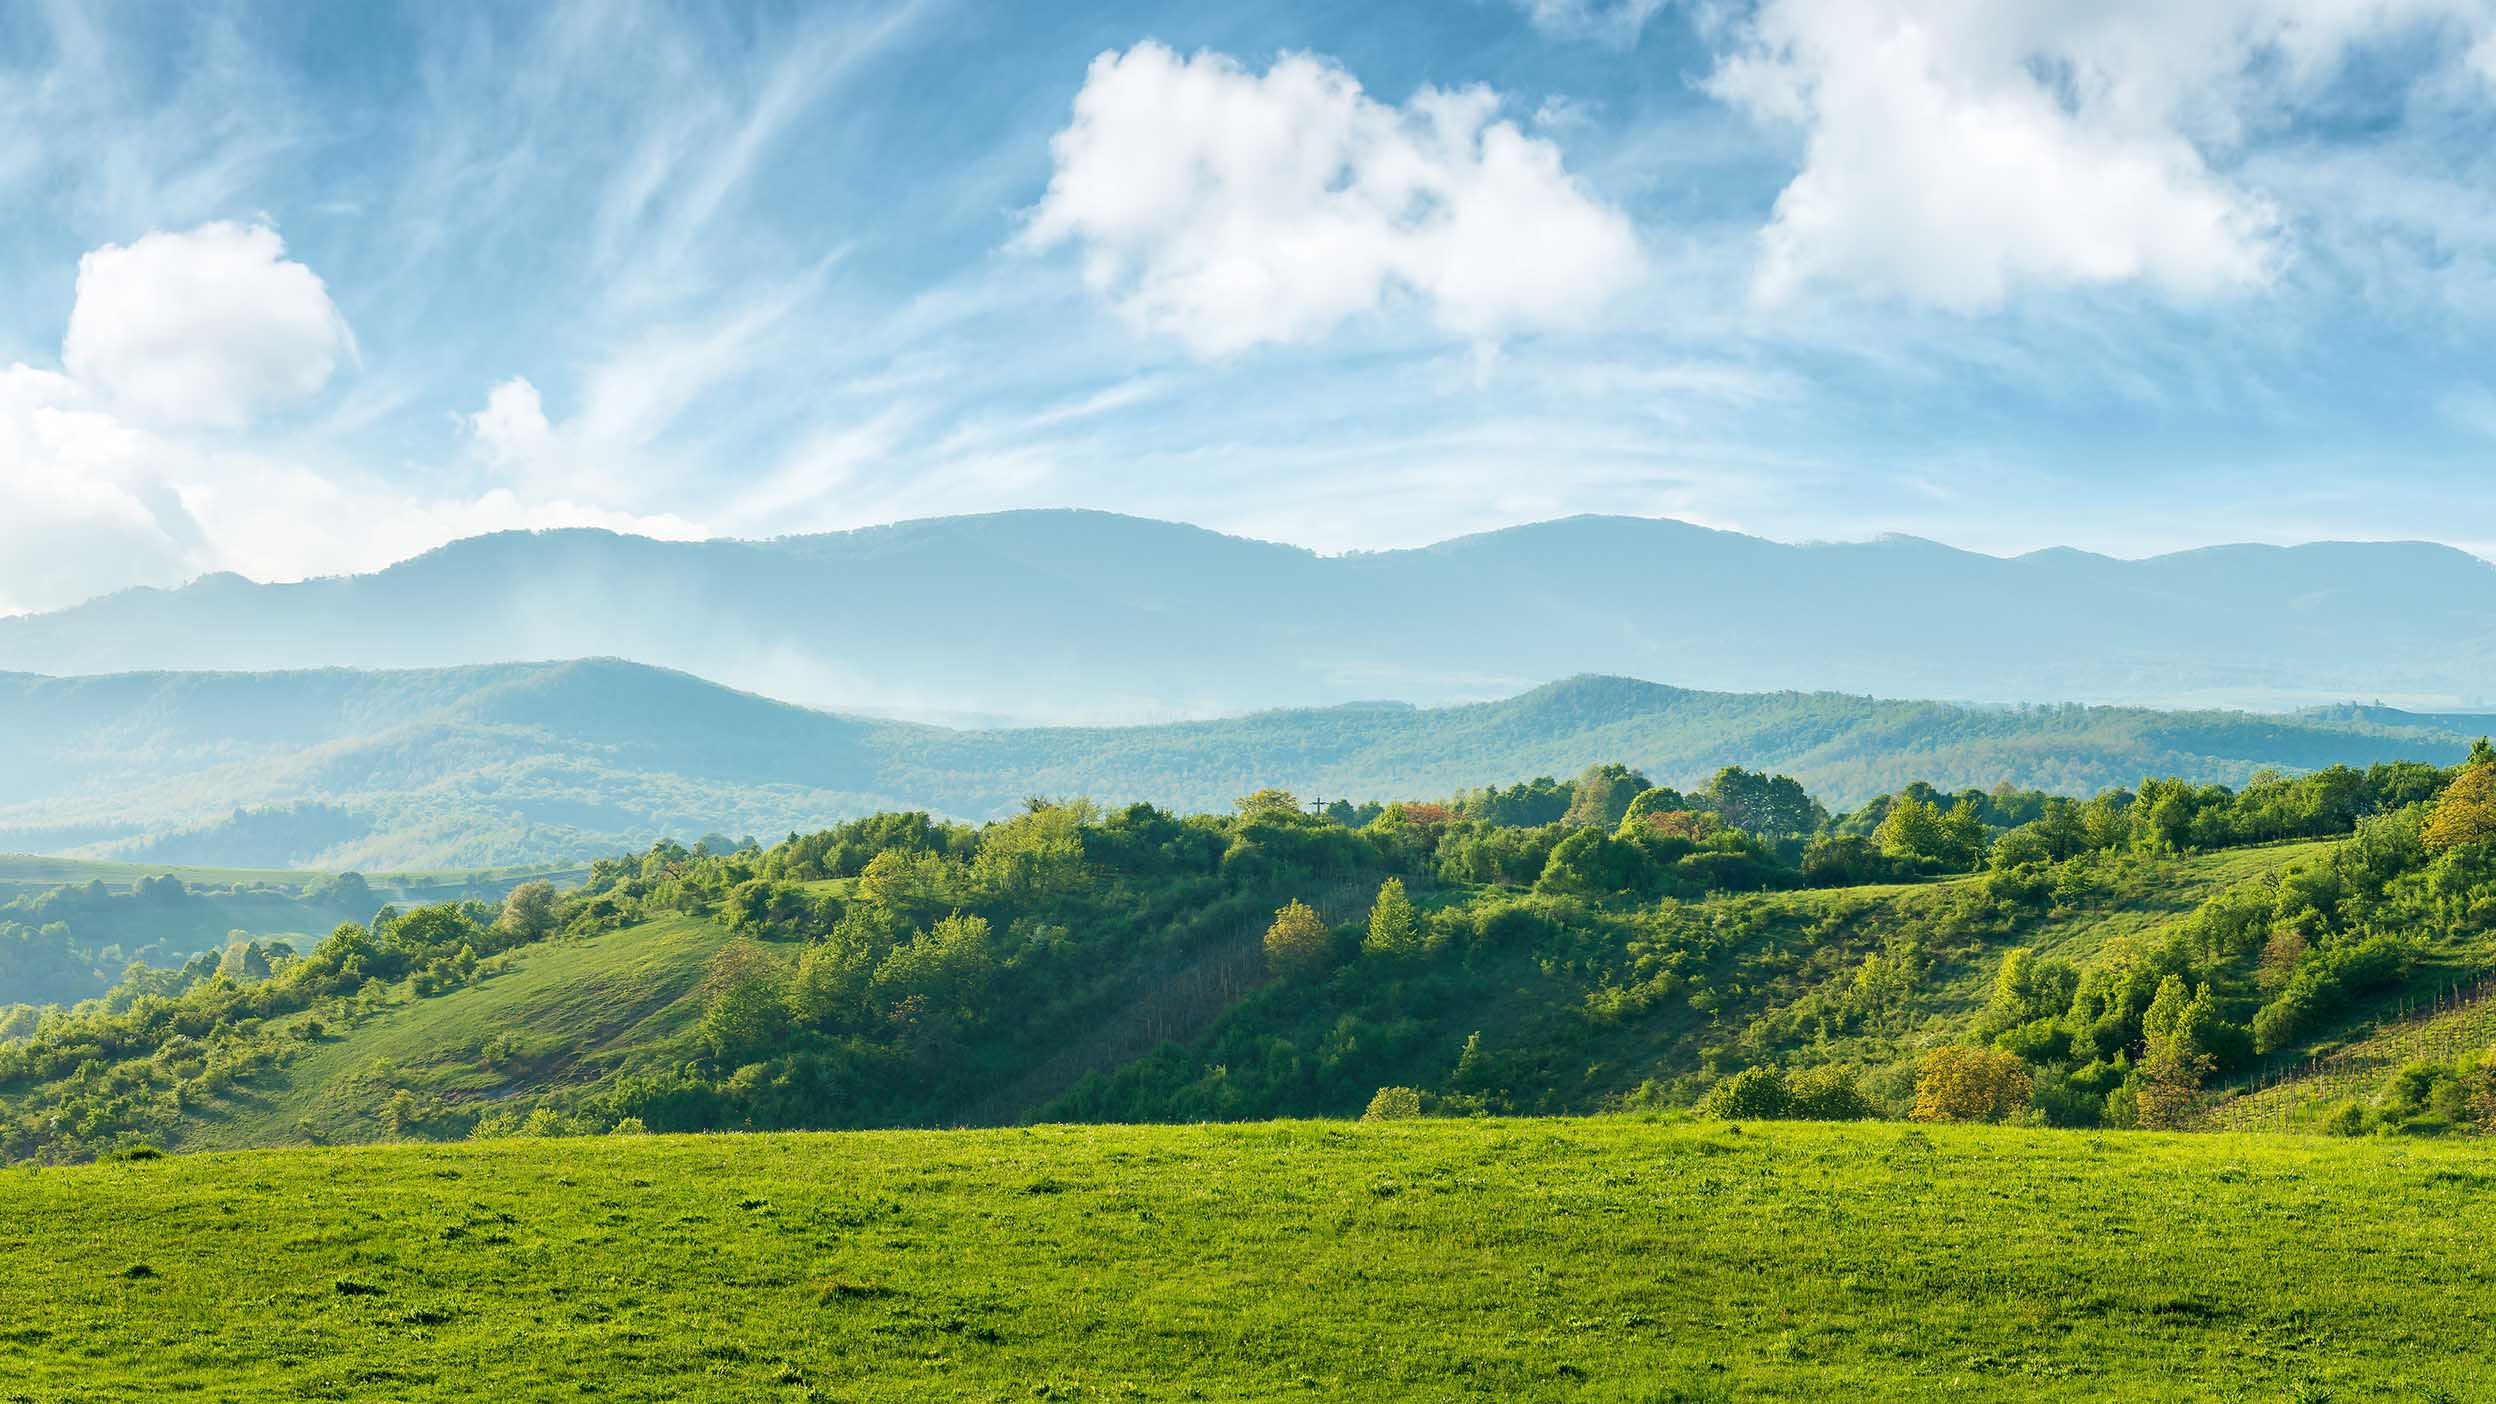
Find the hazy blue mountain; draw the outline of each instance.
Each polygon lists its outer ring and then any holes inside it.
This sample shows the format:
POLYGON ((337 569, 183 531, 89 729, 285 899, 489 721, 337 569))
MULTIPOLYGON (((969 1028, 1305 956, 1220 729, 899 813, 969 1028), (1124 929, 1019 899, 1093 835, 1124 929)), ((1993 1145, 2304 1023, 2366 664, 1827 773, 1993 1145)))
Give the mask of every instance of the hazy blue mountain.
POLYGON ((1577 677, 1501 701, 1430 709, 1376 702, 1146 726, 965 731, 811 710, 636 663, 593 661, 384 672, 170 673, 63 678, 0 674, 0 728, 13 762, 0 772, 0 848, 186 863, 376 869, 569 860, 672 837, 776 835, 883 808, 925 808, 964 819, 997 816, 1034 792, 1207 810, 1269 783, 1322 798, 1421 798, 1622 759, 1663 783, 1690 784, 1733 762, 1787 771, 1840 807, 1919 778, 1956 789, 2008 781, 2081 794, 2158 773, 2237 782, 2264 765, 2296 769, 2406 757, 2452 762, 2474 730, 2384 709, 2351 719, 2083 707, 1997 708, 1819 693, 1727 694, 1604 677, 1577 677))
POLYGON ((493 535, 459 542, 371 575, 267 586, 218 575, 177 590, 131 590, 50 615, 0 620, 0 668, 54 674, 183 669, 417 668, 602 655, 676 668, 778 698, 932 719, 1155 720, 1391 696, 1429 703, 1493 698, 1581 672, 1631 673, 1720 690, 1831 689, 1891 696, 2272 707, 2363 698, 2444 710, 2488 701, 2496 685, 2496 567, 2453 548, 2414 543, 2218 547, 2131 562, 2060 549, 2005 560, 1908 538, 1797 547, 1666 520, 1583 517, 1488 533, 1421 549, 1329 557, 1172 524, 1091 512, 1035 511, 943 519, 764 542, 666 543, 587 530, 493 535))

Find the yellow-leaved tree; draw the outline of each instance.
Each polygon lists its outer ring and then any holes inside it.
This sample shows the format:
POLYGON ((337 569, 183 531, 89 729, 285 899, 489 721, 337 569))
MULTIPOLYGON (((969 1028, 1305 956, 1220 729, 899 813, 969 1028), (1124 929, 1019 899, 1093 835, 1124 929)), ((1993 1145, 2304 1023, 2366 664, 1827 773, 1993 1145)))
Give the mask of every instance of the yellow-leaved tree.
POLYGON ((1910 1117, 1917 1121, 1998 1122, 2019 1114, 2029 1106, 2034 1082, 2020 1057, 1998 1048, 1955 1045, 1932 1050, 1921 1062, 1916 1081, 1916 1101, 1910 1117))
POLYGON ((2468 766, 2448 785, 2434 806, 2420 835, 2429 852, 2439 852, 2496 839, 2496 763, 2482 762, 2468 766))
POLYGON ((1294 899, 1279 910, 1264 936, 1264 949, 1269 970, 1278 975, 1288 976, 1313 969, 1324 962, 1330 943, 1328 928, 1313 907, 1294 899))

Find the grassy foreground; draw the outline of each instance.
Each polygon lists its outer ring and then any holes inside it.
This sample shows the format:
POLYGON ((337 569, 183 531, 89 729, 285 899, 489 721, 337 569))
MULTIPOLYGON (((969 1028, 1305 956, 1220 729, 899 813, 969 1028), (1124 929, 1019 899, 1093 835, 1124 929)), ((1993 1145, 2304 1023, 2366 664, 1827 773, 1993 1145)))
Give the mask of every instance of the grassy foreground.
POLYGON ((2324 1400, 2489 1398, 2496 1373, 2493 1167, 2477 1145, 1790 1124, 1728 1127, 1605 1119, 590 1139, 213 1154, 122 1164, 0 1171, 0 1400, 263 1400, 1570 1399, 2324 1400))

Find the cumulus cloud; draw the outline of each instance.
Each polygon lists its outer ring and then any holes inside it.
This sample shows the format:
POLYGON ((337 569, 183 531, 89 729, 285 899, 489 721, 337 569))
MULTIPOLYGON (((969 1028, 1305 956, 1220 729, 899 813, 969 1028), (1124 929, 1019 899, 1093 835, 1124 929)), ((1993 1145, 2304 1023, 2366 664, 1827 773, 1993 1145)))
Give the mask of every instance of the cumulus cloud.
POLYGON ((172 583, 198 564, 200 532, 177 497, 151 474, 158 448, 147 435, 94 408, 76 382, 60 374, 18 364, 0 371, 0 613, 54 607, 133 583, 172 583))
POLYGON ((1477 340, 1586 322, 1641 273, 1642 257, 1628 219, 1587 192, 1564 168, 1559 147, 1498 119, 1499 97, 1486 88, 1423 89, 1401 108, 1376 101, 1343 69, 1313 55, 1286 55, 1261 76, 1214 52, 1187 58, 1151 41, 1094 60, 1069 124, 1053 138, 1054 176, 1018 242, 1029 250, 1079 244, 1085 283, 1138 324, 1216 357, 1259 344, 1312 341, 1398 297, 1415 300, 1442 331, 1477 340))
POLYGON ((1763 233, 1757 291, 1772 302, 1811 284, 1836 285, 1973 311, 1996 306, 2018 287, 2137 283, 2188 300, 2263 286, 2288 257, 2283 211, 2233 172, 2231 158, 2339 71, 2354 48, 2406 36, 2477 38, 2491 27, 2486 0, 2215 0, 2180 6, 2164 0, 2114 0, 2086 6, 1992 4, 1989 0, 1765 0, 1729 31, 1733 43, 1708 80, 1710 92, 1756 118, 1802 130, 1802 162, 1763 233))
MULTIPOLYGON (((172 585, 215 569, 280 580, 373 567, 469 534, 506 529, 588 525, 676 538, 705 535, 698 523, 668 513, 637 513, 588 504, 576 496, 499 486, 472 496, 413 491, 354 468, 308 466, 295 453, 249 446, 227 432, 262 409, 317 390, 354 346, 318 278, 302 265, 281 260, 282 244, 265 228, 213 224, 189 234, 152 234, 127 247, 100 248, 83 260, 61 371, 15 363, 0 369, 0 614, 55 609, 130 585, 172 585)), ((474 426, 479 443, 516 459, 552 433, 533 387, 517 380, 496 388, 474 426)))
POLYGON ((552 446, 553 431, 538 390, 526 377, 514 377, 490 388, 484 408, 467 416, 464 422, 482 459, 501 469, 524 469, 542 460, 552 446))
POLYGON ((127 246, 105 245, 82 257, 62 357, 69 374, 125 412, 154 423, 241 428, 266 409, 310 397, 356 354, 354 338, 321 279, 302 263, 287 260, 278 233, 265 226, 219 222, 184 233, 153 232, 127 246))

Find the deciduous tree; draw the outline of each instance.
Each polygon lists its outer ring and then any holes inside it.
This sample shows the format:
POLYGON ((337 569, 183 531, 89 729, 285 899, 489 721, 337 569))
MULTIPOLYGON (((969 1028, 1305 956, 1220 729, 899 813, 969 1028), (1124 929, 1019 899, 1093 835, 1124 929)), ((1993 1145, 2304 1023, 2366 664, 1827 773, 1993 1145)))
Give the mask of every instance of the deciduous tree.
POLYGON ((2033 1080, 2020 1057, 1996 1048, 1951 1045, 1928 1052, 1919 1067, 1912 1118, 1921 1121, 1966 1121, 1999 1122, 2017 1114, 2027 1107, 2033 1092, 2033 1080))
POLYGON ((1279 910, 1264 936, 1264 949, 1269 970, 1278 975, 1294 975, 1311 970, 1324 963, 1331 936, 1315 908, 1295 899, 1279 910))

